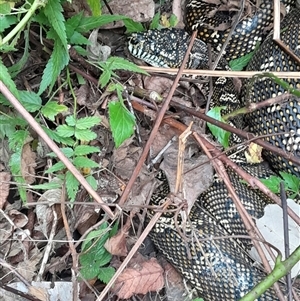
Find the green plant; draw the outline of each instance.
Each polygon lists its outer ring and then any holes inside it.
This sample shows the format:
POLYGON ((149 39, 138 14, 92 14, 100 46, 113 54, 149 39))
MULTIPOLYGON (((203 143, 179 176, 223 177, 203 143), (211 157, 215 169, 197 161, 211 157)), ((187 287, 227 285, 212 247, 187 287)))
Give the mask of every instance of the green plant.
MULTIPOLYGON (((92 42, 83 35, 108 23, 120 20, 128 20, 126 16, 112 15, 101 15, 101 9, 99 1, 87 0, 92 12, 92 16, 84 16, 82 12, 65 20, 63 8, 63 0, 29 0, 17 2, 6 2, 0 1, 0 52, 5 53, 19 51, 18 42, 22 36, 24 40, 23 53, 20 60, 10 67, 6 67, 0 57, 0 79, 27 110, 34 115, 36 120, 41 123, 45 120, 50 120, 57 128, 53 129, 43 126, 46 133, 56 142, 62 145, 62 149, 77 168, 92 168, 98 166, 95 162, 85 157, 101 150, 85 145, 96 136, 91 129, 94 125, 100 123, 97 117, 76 118, 77 102, 69 72, 68 65, 70 60, 69 47, 72 46, 80 55, 87 57, 88 53, 85 48, 92 42), (30 51, 29 40, 30 29, 33 23, 40 27, 40 39, 46 38, 48 42, 44 44, 44 49, 49 55, 49 59, 46 63, 40 84, 37 91, 18 90, 14 80, 23 69, 28 59, 30 51), (57 127, 57 119, 61 118, 59 114, 68 112, 68 108, 54 100, 58 90, 68 88, 74 100, 73 112, 65 120, 65 124, 57 127), (61 86, 56 86, 57 78, 62 80, 61 86)), ((117 147, 126 139, 132 135, 135 125, 135 117, 126 107, 122 96, 123 86, 117 82, 116 70, 122 69, 146 74, 144 71, 125 59, 110 57, 106 62, 99 61, 93 62, 102 72, 98 82, 101 88, 117 95, 116 100, 109 103, 109 119, 113 136, 117 147)), ((26 201, 26 191, 27 185, 21 172, 22 149, 25 144, 32 139, 30 133, 28 124, 12 109, 10 103, 0 94, 0 102, 2 106, 0 112, 0 139, 8 137, 10 149, 12 153, 9 164, 15 180, 18 185, 21 200, 26 201)), ((67 187, 69 196, 73 201, 79 186, 78 181, 67 171, 64 178, 69 181, 67 187)), ((59 174, 62 179, 65 167, 59 162, 46 172, 59 174)), ((89 174, 86 178, 95 189, 97 181, 89 174)), ((44 190, 47 185, 42 185, 44 190)))
POLYGON ((82 245, 82 250, 79 259, 81 266, 80 272, 82 277, 87 280, 97 278, 105 283, 108 283, 115 271, 113 267, 105 267, 111 260, 112 256, 104 247, 104 245, 108 238, 109 238, 116 234, 117 230, 117 223, 111 230, 106 222, 101 225, 99 229, 94 231, 90 232, 82 245))

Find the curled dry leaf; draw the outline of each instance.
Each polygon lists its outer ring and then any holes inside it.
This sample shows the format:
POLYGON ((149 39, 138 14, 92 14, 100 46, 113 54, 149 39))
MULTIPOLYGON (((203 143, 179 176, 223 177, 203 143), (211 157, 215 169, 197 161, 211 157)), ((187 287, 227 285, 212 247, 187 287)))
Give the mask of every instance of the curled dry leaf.
POLYGON ((34 153, 31 149, 30 145, 28 143, 23 146, 21 160, 21 169, 22 175, 28 185, 34 183, 35 179, 36 158, 36 153, 34 153))
POLYGON ((151 259, 140 264, 135 266, 135 268, 129 268, 125 269, 121 275, 117 279, 113 288, 113 290, 117 295, 120 299, 125 299, 129 298, 135 294, 145 294, 151 291, 158 291, 162 289, 164 285, 163 270, 155 258, 151 258, 151 259))
POLYGON ((6 172, 0 172, 0 209, 2 209, 3 208, 7 198, 9 194, 9 182, 11 178, 11 177, 10 173, 6 172))
POLYGON ((126 256, 128 252, 126 245, 126 242, 127 232, 126 232, 121 229, 116 235, 107 240, 104 246, 109 253, 113 255, 120 256, 126 256))

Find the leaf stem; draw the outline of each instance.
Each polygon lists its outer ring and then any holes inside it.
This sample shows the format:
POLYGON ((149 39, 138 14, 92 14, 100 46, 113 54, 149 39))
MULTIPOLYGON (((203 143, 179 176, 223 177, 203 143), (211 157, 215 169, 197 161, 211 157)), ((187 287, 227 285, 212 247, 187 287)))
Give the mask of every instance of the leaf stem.
POLYGON ((42 6, 44 6, 47 4, 48 0, 35 0, 21 21, 14 27, 12 31, 9 32, 7 36, 4 37, 2 41, 0 41, 0 46, 1 46, 7 43, 24 28, 29 20, 34 14, 37 9, 42 6))

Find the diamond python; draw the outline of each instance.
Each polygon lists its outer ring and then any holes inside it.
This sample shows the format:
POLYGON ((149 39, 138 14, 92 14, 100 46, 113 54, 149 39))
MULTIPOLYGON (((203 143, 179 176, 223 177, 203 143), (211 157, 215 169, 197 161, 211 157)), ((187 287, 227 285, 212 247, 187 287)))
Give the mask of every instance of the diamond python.
MULTIPOLYGON (((241 226, 238 213, 222 181, 217 179, 207 191, 200 195, 189 215, 189 223, 183 224, 178 216, 177 226, 171 215, 164 215, 151 232, 151 237, 158 248, 168 259, 197 290, 204 300, 222 300, 235 301, 241 298, 267 275, 254 265, 246 251, 242 241, 230 238, 230 234, 246 234, 246 230, 241 226), (212 240, 211 236, 220 237, 225 235, 227 239, 212 240), (178 228, 184 234, 185 240, 178 232, 178 228)), ((187 64, 188 68, 207 68, 208 61, 206 43, 210 43, 215 51, 219 51, 231 29, 225 24, 230 24, 236 12, 218 11, 216 1, 188 0, 186 6, 186 32, 176 29, 156 30, 132 35, 129 39, 128 48, 132 55, 154 66, 171 67, 178 67, 184 56, 189 42, 190 34, 194 29, 199 31, 187 64)), ((300 158, 300 100, 292 96, 287 102, 260 109, 245 116, 245 121, 250 131, 258 135, 270 134, 266 140, 300 158), (280 132, 285 132, 285 135, 275 135, 280 132)), ((225 51, 224 57, 229 61, 253 51, 258 43, 265 38, 267 29, 273 21, 273 0, 262 0, 236 27, 225 51)), ((268 71, 300 71, 300 66, 273 41, 269 35, 256 52, 247 66, 247 70, 268 71)), ((239 105, 242 106, 249 102, 259 102, 286 92, 282 88, 267 78, 244 81, 239 105)), ((281 40, 300 58, 300 9, 292 9, 281 24, 281 40)), ((255 217, 261 217, 266 201, 260 194, 244 186, 236 175, 229 171, 229 176, 238 195, 249 213, 255 217)), ((300 177, 300 167, 285 159, 264 150, 264 156, 270 163, 274 171, 286 170, 300 177)), ((163 182, 152 195, 152 203, 159 203, 169 192, 169 185, 161 173, 163 182)), ((231 83, 222 78, 214 83, 222 89, 216 89, 214 95, 218 97, 216 101, 218 104, 231 87, 231 83)), ((278 300, 272 288, 256 299, 262 301, 278 300)), ((300 80, 288 79, 290 86, 300 88, 300 80)), ((245 166, 249 172, 259 177, 256 166, 245 166)), ((294 1, 280 1, 286 5, 293 5, 294 1)), ((229 95, 237 95, 234 91, 229 95)))

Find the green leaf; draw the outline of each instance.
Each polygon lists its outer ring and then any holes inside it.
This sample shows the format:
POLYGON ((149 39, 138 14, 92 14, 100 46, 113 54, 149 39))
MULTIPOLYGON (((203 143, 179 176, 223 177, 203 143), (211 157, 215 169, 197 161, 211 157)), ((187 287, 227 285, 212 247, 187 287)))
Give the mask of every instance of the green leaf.
MULTIPOLYGON (((61 152, 68 158, 69 158, 73 157, 74 153, 74 150, 72 148, 68 147, 63 147, 65 148, 60 148, 61 152)), ((57 156, 54 152, 50 152, 52 153, 47 154, 47 156, 52 158, 56 158, 57 156)))
POLYGON ((116 147, 118 147, 128 138, 134 133, 135 119, 134 115, 131 114, 123 104, 124 103, 120 102, 111 101, 108 106, 109 112, 109 116, 110 116, 109 120, 112 133, 116 147))
POLYGON ((103 267, 99 269, 98 275, 97 275, 99 280, 106 284, 109 282, 115 273, 115 269, 112 267, 103 267))
POLYGON ((77 156, 81 156, 100 152, 100 148, 98 147, 91 146, 87 145, 79 145, 75 147, 74 151, 74 155, 77 156))
POLYGON ((115 21, 123 20, 128 18, 129 17, 118 15, 103 15, 99 17, 98 16, 86 17, 82 18, 80 23, 78 27, 76 29, 78 32, 83 33, 89 32, 89 31, 115 21))
POLYGON ((54 173, 58 171, 61 171, 65 169, 66 168, 63 162, 60 161, 58 162, 46 170, 46 172, 47 174, 54 173))
POLYGON ((20 101, 27 111, 31 112, 35 112, 39 110, 41 108, 42 100, 40 96, 35 93, 31 91, 19 91, 19 99, 20 101))
POLYGON ((79 189, 79 183, 78 181, 70 171, 67 171, 66 174, 66 187, 67 193, 69 197, 71 202, 74 202, 75 200, 76 195, 79 189))
POLYGON ((86 180, 94 190, 97 190, 98 186, 98 183, 96 179, 91 175, 90 175, 85 178, 86 180))
POLYGON ((175 27, 177 25, 178 21, 178 19, 176 15, 172 14, 170 17, 169 21, 170 23, 170 27, 175 27))
MULTIPOLYGON (((23 35, 24 35, 25 43, 24 52, 21 58, 21 59, 18 60, 18 62, 7 68, 12 78, 14 78, 18 75, 21 70, 23 70, 28 61, 29 55, 29 30, 24 30, 23 35)), ((1 24, 1 20, 0 22, 1 24)))
POLYGON ((66 32, 64 16, 62 15, 63 9, 61 5, 60 0, 50 0, 52 1, 47 1, 47 3, 43 10, 44 13, 48 19, 51 25, 54 29, 56 33, 60 40, 61 44, 66 52, 67 50, 67 39, 66 32))
POLYGON ((89 129, 94 126, 97 125, 99 125, 102 119, 96 116, 88 116, 90 117, 86 117, 78 119, 77 119, 75 124, 73 122, 72 124, 68 121, 67 123, 70 125, 75 125, 76 128, 77 129, 89 129))
POLYGON ((90 264, 82 266, 80 272, 83 278, 87 280, 93 279, 97 277, 99 272, 99 267, 96 263, 91 261, 90 264))
POLYGON ((86 251, 92 244, 92 243, 95 238, 97 239, 100 237, 104 237, 104 240, 102 241, 103 245, 108 238, 109 236, 109 230, 108 223, 106 222, 104 222, 99 228, 98 230, 94 230, 89 233, 86 238, 82 245, 82 252, 86 251))
POLYGON ((257 43, 254 50, 251 52, 241 57, 234 60, 231 60, 229 63, 229 67, 234 71, 241 71, 246 67, 253 56, 255 52, 259 47, 260 43, 258 41, 257 43))
POLYGON ((110 65, 110 70, 124 70, 141 73, 147 75, 148 75, 148 73, 133 63, 123 58, 119 57, 114 57, 112 56, 108 58, 108 59, 105 63, 106 65, 110 65))
POLYGON ((5 15, 7 16, 1 15, 2 13, 0 12, 0 33, 4 32, 4 30, 8 28, 12 25, 16 24, 18 21, 17 17, 13 15, 5 15))
POLYGON ((260 179, 261 182, 274 193, 279 193, 280 191, 280 182, 282 182, 282 179, 280 177, 272 176, 267 179, 260 179))
POLYGON ((63 125, 59 125, 56 130, 59 136, 64 137, 72 137, 75 133, 75 128, 73 126, 69 126, 65 124, 63 125))
POLYGON ((47 128, 47 127, 42 126, 43 129, 50 138, 55 141, 55 142, 60 143, 67 145, 72 146, 76 143, 75 142, 72 138, 68 137, 63 137, 61 136, 56 132, 47 128))
POLYGON ((60 104, 59 104, 55 101, 49 101, 42 107, 41 112, 45 117, 52 121, 56 120, 55 119, 55 116, 60 113, 65 112, 68 110, 67 106, 60 104))
POLYGON ((91 168, 95 168, 99 167, 99 163, 97 163, 92 160, 88 158, 79 156, 80 157, 75 157, 73 163, 77 168, 83 168, 87 167, 91 168))
POLYGON ((95 16, 100 16, 101 14, 101 8, 100 1, 98 0, 87 0, 87 4, 89 5, 92 12, 92 15, 95 16))
POLYGON ((90 41, 81 34, 78 32, 76 30, 70 38, 70 44, 75 45, 73 44, 78 45, 89 45, 90 43, 90 41))
POLYGON ((286 172, 279 172, 282 178, 283 178, 287 188, 288 189, 296 193, 299 193, 300 187, 300 179, 294 175, 291 174, 286 172))
MULTIPOLYGON (((208 123, 207 124, 211 132, 221 145, 225 148, 226 148, 229 146, 229 142, 230 132, 228 132, 212 124, 208 123)), ((221 110, 222 110, 226 107, 215 107, 207 112, 207 115, 219 121, 225 122, 222 117, 221 114, 221 110)))
MULTIPOLYGON (((9 2, 4 2, 5 3, 0 3, 0 14, 3 15, 10 14, 11 10, 11 7, 9 2)), ((1 18, 0 21, 1 23, 1 18)), ((4 1, 0 1, 2 2, 4 1)))
POLYGON ((18 151, 18 150, 22 149, 22 148, 25 143, 25 142, 29 135, 29 132, 26 130, 18 130, 13 133, 11 137, 9 137, 9 145, 10 149, 14 151, 18 151))
POLYGON ((83 130, 77 129, 75 132, 75 138, 79 140, 84 142, 88 142, 97 138, 97 137, 96 133, 93 132, 89 129, 83 130))
POLYGON ((69 61, 69 55, 68 51, 63 47, 65 46, 61 43, 60 39, 56 38, 58 39, 54 39, 54 47, 50 59, 49 59, 45 69, 44 68, 42 79, 38 93, 40 95, 45 91, 48 86, 50 86, 50 90, 51 90, 55 83, 60 73, 68 63, 69 61))
POLYGON ((8 71, 8 70, 0 58, 0 79, 7 87, 14 96, 18 99, 20 99, 18 90, 8 71))
POLYGON ((155 14, 150 24, 150 29, 158 29, 160 24, 159 25, 160 18, 161 16, 159 12, 155 14))
POLYGON ((65 24, 66 28, 66 34, 68 39, 72 38, 71 37, 74 33, 76 29, 79 25, 83 16, 83 11, 82 11, 78 14, 77 14, 66 20, 65 24))
POLYGON ((145 29, 141 23, 128 18, 129 19, 124 19, 123 21, 126 28, 126 33, 129 34, 136 32, 141 32, 145 30, 145 29))
POLYGON ((105 69, 104 69, 99 79, 100 87, 103 88, 107 85, 110 80, 112 76, 112 74, 111 70, 105 69))
POLYGON ((25 203, 27 198, 26 194, 26 190, 23 186, 27 184, 26 183, 24 179, 21 175, 21 162, 22 148, 20 148, 12 154, 9 161, 10 170, 13 176, 16 183, 22 185, 17 185, 18 187, 18 191, 20 195, 21 200, 25 203))

